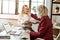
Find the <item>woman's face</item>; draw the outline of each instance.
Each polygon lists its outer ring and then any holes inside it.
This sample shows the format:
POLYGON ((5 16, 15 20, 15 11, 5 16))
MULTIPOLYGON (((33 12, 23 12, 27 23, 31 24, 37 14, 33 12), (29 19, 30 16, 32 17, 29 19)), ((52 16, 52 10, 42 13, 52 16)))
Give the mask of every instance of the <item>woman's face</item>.
POLYGON ((25 14, 29 13, 29 9, 26 5, 26 7, 24 7, 23 11, 24 9, 24 13, 27 13, 25 14))
POLYGON ((41 15, 42 10, 43 11, 41 7, 37 7, 39 8, 37 9, 39 13, 40 17, 41 15))
POLYGON ((37 10, 41 13, 43 11, 42 7, 38 7, 38 9, 37 10))

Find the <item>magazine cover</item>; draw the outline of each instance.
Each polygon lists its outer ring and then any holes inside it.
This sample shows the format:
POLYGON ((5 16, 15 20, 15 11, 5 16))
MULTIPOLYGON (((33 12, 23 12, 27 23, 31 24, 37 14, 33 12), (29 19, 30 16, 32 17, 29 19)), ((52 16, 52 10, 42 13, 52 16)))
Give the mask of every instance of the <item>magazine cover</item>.
POLYGON ((0 40, 60 40, 60 0, 0 0, 0 40))

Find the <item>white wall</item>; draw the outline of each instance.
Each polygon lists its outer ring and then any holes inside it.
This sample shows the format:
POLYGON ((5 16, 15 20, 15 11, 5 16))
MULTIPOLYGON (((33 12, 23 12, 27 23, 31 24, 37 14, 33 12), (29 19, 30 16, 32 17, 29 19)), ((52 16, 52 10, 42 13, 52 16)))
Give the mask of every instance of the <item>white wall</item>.
POLYGON ((18 17, 18 15, 12 15, 4 14, 0 14, 0 20, 1 18, 8 19, 17 19, 18 17))
POLYGON ((2 22, 3 23, 8 22, 14 24, 16 24, 17 23, 18 15, 12 15, 0 14, 0 24, 2 22))
POLYGON ((45 5, 48 9, 48 14, 51 19, 51 1, 53 0, 46 0, 45 3, 45 5))

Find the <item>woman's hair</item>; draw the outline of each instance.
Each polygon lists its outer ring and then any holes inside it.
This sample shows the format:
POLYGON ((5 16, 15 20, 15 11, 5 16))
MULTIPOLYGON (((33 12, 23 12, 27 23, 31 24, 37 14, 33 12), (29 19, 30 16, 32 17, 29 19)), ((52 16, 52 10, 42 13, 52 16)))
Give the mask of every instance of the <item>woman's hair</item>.
POLYGON ((47 7, 43 6, 45 5, 40 5, 38 8, 39 14, 42 16, 47 16, 48 15, 48 11, 47 7))
MULTIPOLYGON (((24 12, 24 7, 29 7, 27 5, 23 5, 21 12, 21 15, 19 16, 23 16, 24 12)), ((29 13, 28 14, 29 16, 29 13)))

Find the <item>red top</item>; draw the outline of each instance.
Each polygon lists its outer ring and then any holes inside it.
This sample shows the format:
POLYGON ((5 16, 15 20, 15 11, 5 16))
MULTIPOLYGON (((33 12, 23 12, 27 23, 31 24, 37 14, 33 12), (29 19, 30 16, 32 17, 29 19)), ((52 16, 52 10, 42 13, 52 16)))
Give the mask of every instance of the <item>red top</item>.
POLYGON ((31 18, 32 17, 35 19, 40 21, 39 25, 38 26, 38 32, 31 32, 33 31, 30 32, 31 40, 35 40, 37 38, 42 38, 46 40, 53 40, 53 28, 52 23, 48 16, 44 16, 40 18, 42 19, 39 18, 35 15, 31 14, 31 18))

